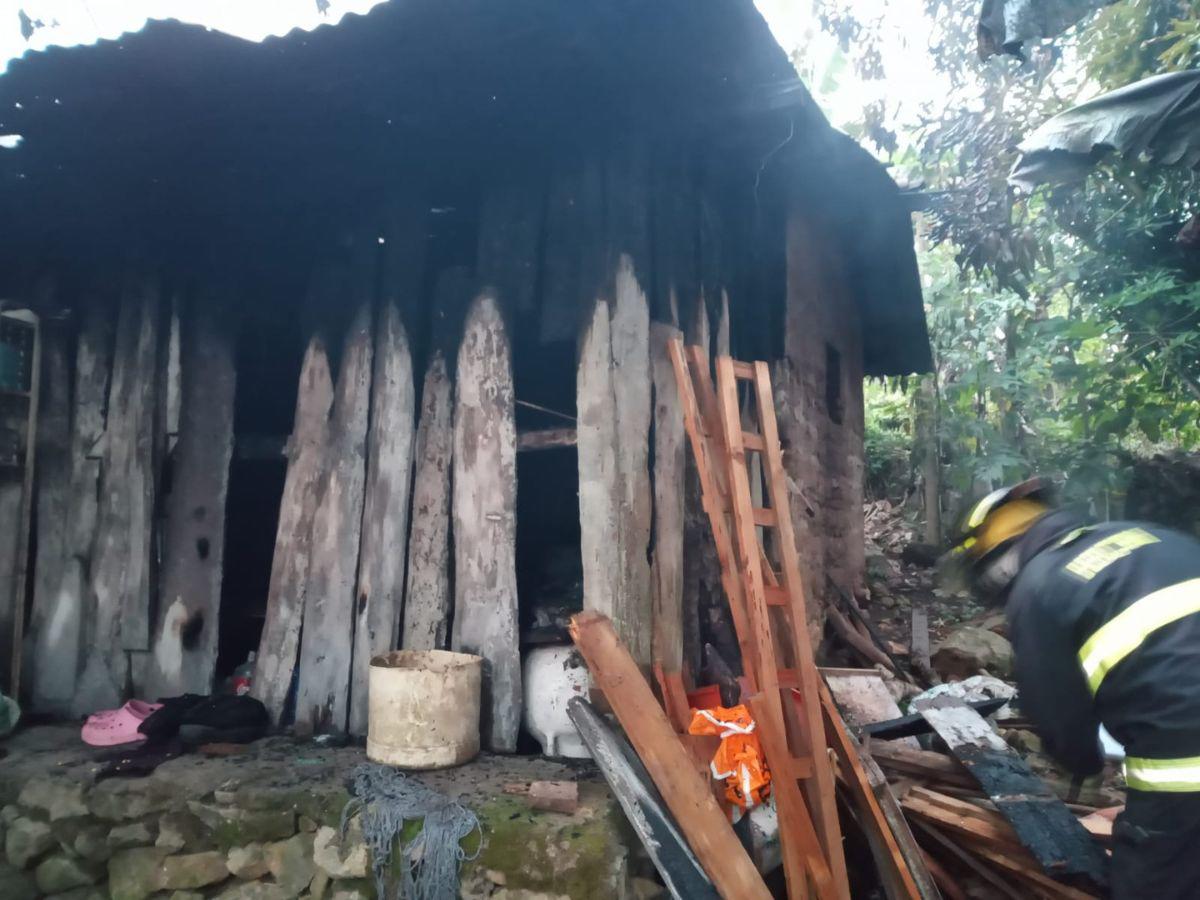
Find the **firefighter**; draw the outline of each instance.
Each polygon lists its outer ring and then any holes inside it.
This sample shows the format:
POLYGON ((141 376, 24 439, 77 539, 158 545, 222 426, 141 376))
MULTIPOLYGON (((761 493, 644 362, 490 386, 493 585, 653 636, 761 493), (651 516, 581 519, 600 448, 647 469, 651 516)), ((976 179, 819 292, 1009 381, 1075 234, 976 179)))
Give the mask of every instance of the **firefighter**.
POLYGON ((959 527, 949 556, 966 572, 974 592, 987 602, 1005 605, 1021 708, 1037 726, 1048 752, 1078 776, 1100 773, 1105 761, 1097 734, 1101 724, 1124 746, 1128 804, 1114 826, 1111 883, 1115 898, 1200 898, 1200 541, 1169 529, 1135 521, 1091 524, 1052 504, 1048 482, 1036 479, 991 493, 973 506, 959 527))

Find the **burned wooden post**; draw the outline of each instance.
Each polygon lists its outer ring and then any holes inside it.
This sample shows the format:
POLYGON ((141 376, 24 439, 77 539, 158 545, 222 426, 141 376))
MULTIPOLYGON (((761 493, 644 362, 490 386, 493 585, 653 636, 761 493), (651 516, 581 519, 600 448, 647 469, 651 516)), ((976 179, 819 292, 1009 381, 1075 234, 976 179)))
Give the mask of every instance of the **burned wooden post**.
POLYGON ((366 454, 373 347, 371 287, 374 283, 374 255, 364 243, 356 249, 348 288, 343 286, 355 311, 346 331, 328 433, 324 469, 320 482, 318 503, 312 521, 311 553, 301 642, 300 671, 296 705, 296 728, 302 733, 344 731, 347 725, 356 586, 365 488, 366 454))
POLYGON ((318 333, 310 339, 303 361, 299 382, 293 428, 288 448, 289 461, 282 498, 268 593, 267 611, 252 682, 252 693, 264 703, 274 723, 278 724, 286 703, 297 661, 311 558, 312 521, 318 505, 320 476, 324 468, 330 413, 333 401, 333 385, 325 339, 318 333))
POLYGON ((157 380, 160 339, 160 295, 157 277, 130 273, 124 283, 118 317, 102 467, 102 482, 90 588, 95 610, 95 625, 76 701, 85 708, 100 709, 118 705, 127 688, 128 674, 127 650, 147 650, 149 645, 152 540, 156 485, 155 437, 157 429, 157 380))
POLYGON ((486 289, 476 297, 467 316, 457 362, 453 452, 453 515, 455 574, 454 649, 484 657, 484 691, 481 736, 483 744, 496 752, 514 752, 521 718, 521 669, 518 644, 518 614, 515 549, 516 459, 513 386, 509 340, 495 295, 486 289))
POLYGON ((212 689, 218 650, 220 608, 225 539, 225 509, 234 439, 236 317, 227 287, 214 285, 184 301, 180 314, 180 364, 179 435, 173 459, 171 489, 166 501, 165 548, 161 582, 159 621, 145 688, 148 696, 172 696, 184 693, 206 694, 212 689))

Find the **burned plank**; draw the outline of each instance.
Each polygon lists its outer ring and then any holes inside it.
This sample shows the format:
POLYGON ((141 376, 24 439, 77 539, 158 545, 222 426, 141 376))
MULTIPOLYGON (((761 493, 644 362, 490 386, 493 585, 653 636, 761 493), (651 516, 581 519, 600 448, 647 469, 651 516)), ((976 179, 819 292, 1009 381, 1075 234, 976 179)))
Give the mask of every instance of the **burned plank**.
POLYGON ((521 717, 521 670, 518 645, 516 565, 516 443, 510 343, 495 295, 486 289, 477 295, 468 314, 457 362, 453 452, 453 515, 455 571, 454 650, 480 655, 484 660, 484 689, 481 737, 484 745, 496 752, 515 752, 521 717))
POLYGON ((158 626, 145 688, 148 696, 173 696, 185 693, 210 693, 217 659, 224 550, 225 509, 233 447, 234 409, 236 387, 234 306, 228 296, 202 294, 186 299, 180 317, 180 423, 172 472, 171 491, 166 500, 165 545, 158 626))
POLYGON ((1085 878, 1098 886, 1106 883, 1103 855, 1088 834, 1066 807, 977 712, 949 698, 937 698, 919 710, 957 758, 978 781, 1014 828, 1020 840, 1047 873, 1058 878, 1085 878))
POLYGON ((320 497, 312 523, 312 543, 301 640, 300 669, 296 706, 296 728, 300 733, 343 732, 347 723, 357 567, 359 557, 366 470, 366 449, 373 350, 369 268, 365 252, 357 259, 349 288, 355 312, 346 332, 329 429, 324 469, 318 490, 320 497))
POLYGON ((264 703, 274 723, 278 724, 285 707, 297 661, 311 555, 312 520, 316 513, 320 476, 324 466, 329 414, 333 403, 333 385, 325 339, 318 333, 308 343, 300 374, 292 435, 289 444, 289 460, 282 498, 267 599, 267 610, 252 683, 252 693, 264 703))

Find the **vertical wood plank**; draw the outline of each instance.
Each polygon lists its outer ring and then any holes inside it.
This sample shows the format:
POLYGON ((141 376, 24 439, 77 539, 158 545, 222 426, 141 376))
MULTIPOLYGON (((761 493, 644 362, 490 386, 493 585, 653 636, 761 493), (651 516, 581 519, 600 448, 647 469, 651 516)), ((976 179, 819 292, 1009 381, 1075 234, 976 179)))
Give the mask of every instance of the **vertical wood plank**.
POLYGON ((683 417, 673 368, 669 355, 671 342, 683 339, 678 329, 655 322, 651 327, 651 347, 654 391, 654 540, 653 563, 654 587, 653 632, 653 659, 665 672, 679 673, 683 663, 683 573, 685 438, 683 417))
POLYGON ((301 640, 300 669, 296 706, 296 728, 299 733, 342 732, 347 726, 356 587, 365 487, 367 438, 373 349, 371 287, 374 283, 372 257, 365 246, 356 250, 348 291, 355 312, 345 335, 326 447, 325 469, 318 488, 319 500, 312 522, 312 543, 301 640))
POLYGON ((156 435, 160 299, 157 278, 130 273, 123 288, 117 324, 102 466, 102 481, 91 584, 96 624, 80 686, 81 702, 95 709, 118 705, 128 687, 128 661, 124 651, 149 648, 150 579, 156 480, 156 435))
POLYGON ((616 420, 616 456, 619 491, 617 516, 622 570, 621 585, 616 598, 615 627, 630 653, 643 666, 649 665, 651 658, 653 597, 649 559, 652 511, 652 490, 649 466, 649 446, 652 411, 649 336, 649 312, 645 291, 639 283, 632 256, 622 254, 618 261, 615 282, 615 300, 610 329, 612 381, 616 420))
POLYGON ((384 301, 377 319, 370 429, 368 436, 366 490, 357 596, 352 669, 349 732, 365 736, 368 722, 368 680, 370 659, 395 647, 402 610, 411 477, 415 405, 411 351, 397 300, 389 298, 384 301))
POLYGON ((451 608, 450 567, 450 516, 453 421, 452 385, 443 351, 436 347, 425 374, 415 448, 416 465, 413 488, 412 523, 408 549, 408 572, 403 621, 403 648, 417 650, 446 649, 451 608))
POLYGON ((52 713, 76 716, 93 710, 81 708, 76 699, 76 683, 85 650, 84 638, 93 631, 93 609, 86 599, 89 570, 98 516, 98 492, 100 481, 100 442, 104 433, 114 327, 111 305, 98 296, 84 306, 75 348, 71 419, 69 492, 67 500, 67 528, 60 567, 45 608, 44 626, 39 628, 32 655, 34 699, 38 708, 52 713))
POLYGON ((180 310, 179 348, 179 429, 172 472, 171 491, 166 500, 165 547, 157 633, 144 689, 148 696, 173 696, 188 692, 202 694, 212 691, 219 641, 219 621, 225 538, 225 510, 234 438, 236 302, 222 285, 185 299, 180 310))
POLYGON ((516 440, 510 343, 495 295, 487 288, 476 297, 468 313, 457 362, 453 454, 453 515, 455 572, 454 649, 484 657, 484 690, 481 741, 495 752, 515 752, 521 716, 521 671, 518 642, 518 609, 516 575, 516 440))
MULTIPOLYGON (((33 605, 26 635, 22 682, 28 684, 33 707, 37 711, 62 712, 65 699, 61 690, 52 689, 48 697, 39 677, 39 669, 54 668, 39 664, 39 649, 58 644, 60 638, 47 632, 53 627, 61 631, 63 622, 52 622, 65 570, 71 525, 69 520, 72 472, 70 336, 65 325, 58 323, 44 323, 42 330, 42 372, 36 453, 37 478, 36 499, 36 550, 33 574, 33 605)), ((66 649, 69 658, 57 660, 57 664, 70 673, 68 691, 73 688, 78 645, 76 640, 74 647, 66 649)))
POLYGON ((267 610, 252 683, 252 693, 265 704, 274 724, 279 724, 292 683, 298 655, 311 556, 312 521, 317 509, 320 477, 324 467, 329 417, 333 401, 333 384, 324 336, 317 334, 311 338, 306 349, 299 379, 295 414, 288 452, 289 460, 281 502, 280 513, 268 592, 267 610))
POLYGON ((602 300, 595 303, 581 340, 576 378, 577 445, 584 608, 601 613, 610 619, 621 635, 625 626, 618 600, 623 579, 617 504, 621 492, 616 456, 616 412, 612 381, 612 364, 609 309, 607 302, 602 300))

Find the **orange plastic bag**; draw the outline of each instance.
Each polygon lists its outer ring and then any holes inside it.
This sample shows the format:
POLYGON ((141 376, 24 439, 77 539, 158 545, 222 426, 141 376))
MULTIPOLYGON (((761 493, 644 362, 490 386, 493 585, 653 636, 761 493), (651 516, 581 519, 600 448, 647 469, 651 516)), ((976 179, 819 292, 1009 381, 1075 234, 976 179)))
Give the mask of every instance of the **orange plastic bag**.
POLYGON ((724 779, 726 783, 726 797, 745 811, 763 802, 769 795, 771 777, 764 758, 753 718, 744 704, 731 708, 719 707, 703 710, 695 710, 688 731, 694 735, 716 735, 723 739, 709 766, 715 779, 724 779))

